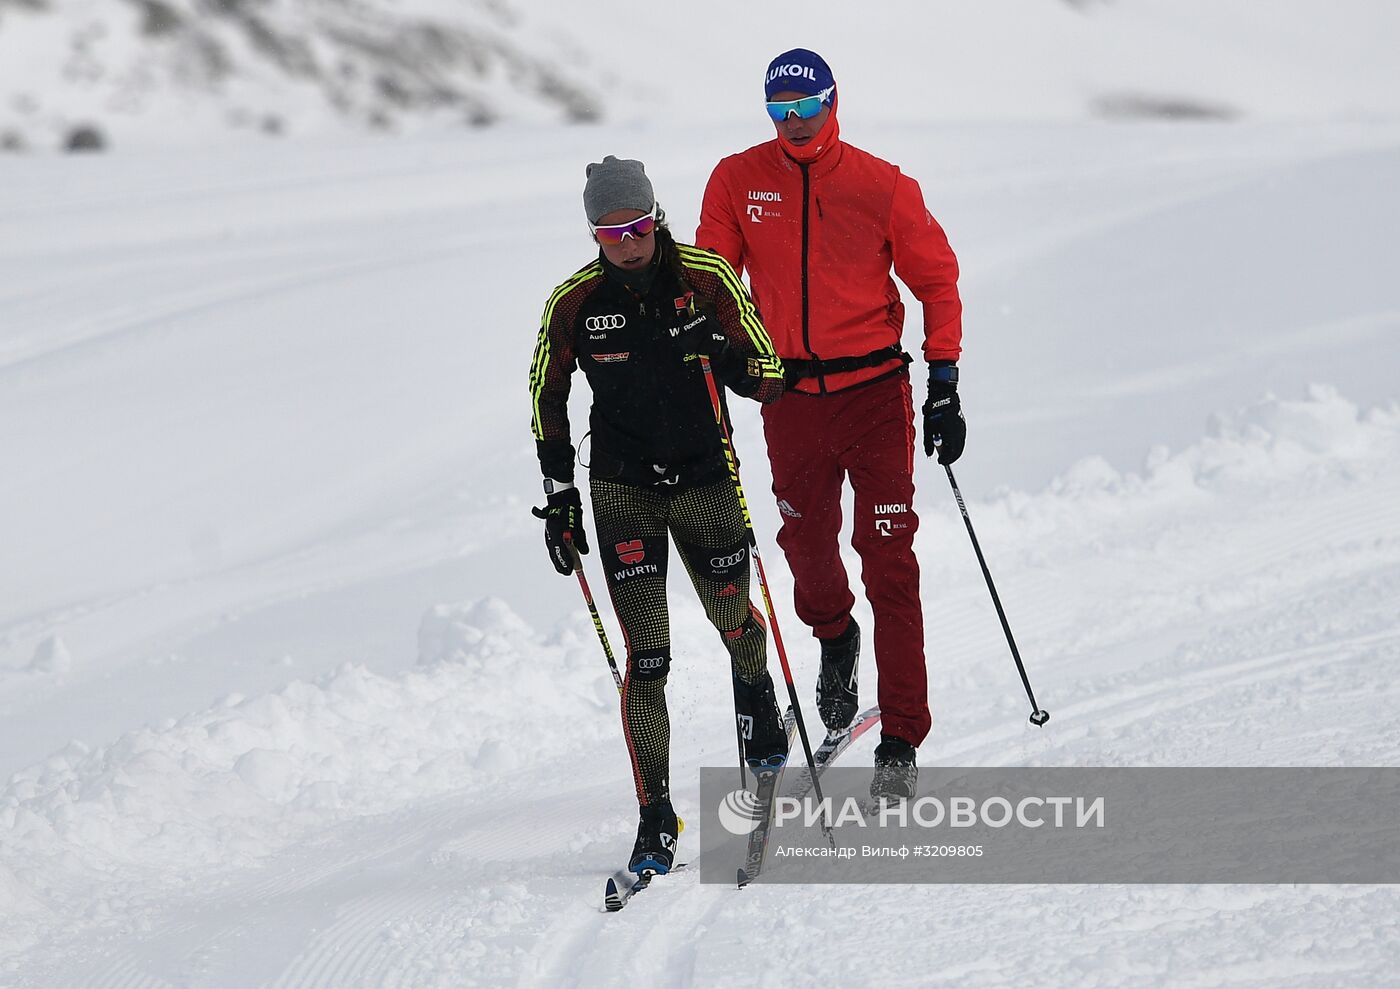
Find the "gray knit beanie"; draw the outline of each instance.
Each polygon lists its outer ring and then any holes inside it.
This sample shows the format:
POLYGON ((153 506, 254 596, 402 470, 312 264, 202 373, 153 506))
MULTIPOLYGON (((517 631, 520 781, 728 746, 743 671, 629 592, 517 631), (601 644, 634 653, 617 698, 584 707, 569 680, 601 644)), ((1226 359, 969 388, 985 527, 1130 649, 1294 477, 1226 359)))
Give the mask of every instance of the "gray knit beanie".
POLYGON ((583 195, 585 211, 589 222, 596 224, 601 217, 615 210, 628 209, 650 212, 656 202, 651 182, 646 176, 643 163, 637 160, 621 159, 608 155, 599 163, 589 164, 586 169, 587 179, 583 195))

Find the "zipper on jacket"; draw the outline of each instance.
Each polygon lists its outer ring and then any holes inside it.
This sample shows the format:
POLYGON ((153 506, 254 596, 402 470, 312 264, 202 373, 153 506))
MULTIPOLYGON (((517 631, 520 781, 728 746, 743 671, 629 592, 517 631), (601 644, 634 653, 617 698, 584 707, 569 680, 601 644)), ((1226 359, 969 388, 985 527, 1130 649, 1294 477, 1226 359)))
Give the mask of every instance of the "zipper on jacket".
MULTIPOLYGON (((809 286, 810 203, 811 201, 809 165, 800 164, 803 188, 801 251, 801 312, 803 344, 811 359, 818 360, 817 356, 811 345, 810 337, 809 286)), ((817 380, 820 395, 826 393, 824 375, 818 373, 817 380)))

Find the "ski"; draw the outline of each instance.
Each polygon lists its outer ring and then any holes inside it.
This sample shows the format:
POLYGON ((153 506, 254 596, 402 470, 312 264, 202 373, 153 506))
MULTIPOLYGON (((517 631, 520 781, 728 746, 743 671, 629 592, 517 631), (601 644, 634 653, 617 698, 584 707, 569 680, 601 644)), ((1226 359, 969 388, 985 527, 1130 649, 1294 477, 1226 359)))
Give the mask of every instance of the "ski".
POLYGON ((649 886, 651 875, 635 877, 628 871, 620 870, 606 881, 604 903, 605 909, 609 912, 621 911, 632 896, 649 886))
MULTIPOLYGON (((877 706, 868 709, 856 717, 846 728, 836 732, 829 732, 825 740, 813 753, 814 767, 803 767, 802 774, 790 795, 798 800, 812 789, 815 780, 855 741, 879 723, 880 712, 877 706)), ((769 803, 768 814, 759 830, 751 836, 750 855, 746 867, 738 870, 736 883, 741 889, 759 875, 761 869, 772 817, 772 803, 777 793, 771 793, 768 797, 769 803), (758 836, 761 831, 762 848, 755 857, 753 846, 754 837, 758 836)))
POLYGON ((815 772, 805 766, 790 795, 798 800, 812 789, 814 778, 819 778, 830 765, 859 738, 879 724, 881 716, 879 706, 873 706, 860 713, 846 728, 833 732, 829 732, 823 742, 813 753, 815 772))
MULTIPOLYGON (((741 887, 758 875, 762 869, 767 847, 779 785, 787 763, 778 770, 758 776, 755 791, 756 806, 760 815, 757 827, 750 833, 748 849, 744 867, 738 871, 738 885, 741 887)), ((796 716, 793 708, 789 706, 784 718, 784 725, 788 741, 788 749, 791 754, 796 728, 796 716)))
MULTIPOLYGON (((662 874, 647 872, 639 876, 625 869, 616 872, 606 881, 604 903, 606 912, 616 912, 622 910, 634 895, 648 888, 654 878, 662 874)), ((669 874, 684 868, 687 863, 681 863, 672 867, 669 874)))
POLYGON ((645 873, 639 877, 626 870, 620 870, 607 880, 604 901, 605 909, 609 912, 617 912, 624 908, 633 895, 647 888, 654 877, 655 873, 645 873))
MULTIPOLYGON (((778 786, 787 762, 781 768, 762 774, 755 773, 755 805, 760 815, 758 827, 751 834, 744 868, 738 870, 739 885, 743 886, 762 869, 778 786)), ((636 876, 628 870, 619 870, 606 881, 604 903, 607 912, 619 912, 638 893, 648 888, 655 874, 636 876)), ((796 714, 790 706, 783 719, 790 754, 796 732, 796 714)), ((671 871, 681 868, 678 864, 671 871)))
MULTIPOLYGON (((775 801, 783 773, 779 771, 759 777, 755 794, 761 816, 759 825, 751 835, 744 867, 737 870, 736 883, 741 889, 762 872, 770 832, 775 801)), ((817 779, 859 738, 880 723, 879 707, 871 707, 858 715, 849 726, 837 732, 829 732, 823 742, 813 753, 817 779)), ((608 912, 617 912, 624 908, 634 895, 648 888, 655 875, 636 876, 628 870, 620 870, 607 880, 605 890, 605 907, 608 912)), ((799 798, 812 789, 813 773, 804 766, 792 794, 799 798)), ((796 728, 794 711, 789 707, 784 720, 791 750, 796 728)), ((677 864, 671 872, 683 867, 677 864)))

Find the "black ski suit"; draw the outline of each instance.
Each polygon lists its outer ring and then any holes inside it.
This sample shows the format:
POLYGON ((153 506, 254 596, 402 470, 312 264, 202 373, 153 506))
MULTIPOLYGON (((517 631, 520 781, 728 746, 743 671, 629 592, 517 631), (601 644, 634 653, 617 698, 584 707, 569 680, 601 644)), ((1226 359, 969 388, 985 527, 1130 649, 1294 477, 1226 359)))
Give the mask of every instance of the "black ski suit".
POLYGON ((746 524, 726 462, 724 447, 698 357, 677 352, 668 330, 694 309, 709 309, 721 324, 729 346, 712 364, 727 428, 726 388, 764 403, 777 399, 783 388, 782 366, 743 284, 722 257, 658 236, 656 256, 644 272, 623 272, 601 257, 575 273, 553 292, 545 309, 530 375, 534 433, 543 476, 572 482, 575 455, 566 406, 574 367, 582 367, 591 387, 589 475, 598 553, 626 643, 627 665, 621 713, 640 804, 669 801, 669 725, 664 690, 670 663, 669 618, 665 591, 668 556, 672 538, 709 618, 723 638, 742 695, 769 681, 766 666, 766 625, 749 600, 749 551, 746 524))

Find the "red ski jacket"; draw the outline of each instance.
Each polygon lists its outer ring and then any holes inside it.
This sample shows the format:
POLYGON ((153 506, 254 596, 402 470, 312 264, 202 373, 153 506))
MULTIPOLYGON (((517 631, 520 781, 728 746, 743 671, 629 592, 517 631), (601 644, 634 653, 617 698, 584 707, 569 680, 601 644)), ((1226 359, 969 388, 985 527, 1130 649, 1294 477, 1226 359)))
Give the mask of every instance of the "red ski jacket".
MULTIPOLYGON (((925 206, 918 183, 891 164, 837 139, 809 164, 789 158, 776 139, 723 159, 714 169, 705 191, 695 244, 718 252, 741 274, 747 269, 754 297, 779 357, 788 362, 864 357, 900 344, 905 312, 891 268, 924 305, 924 360, 957 360, 960 354, 962 307, 957 288, 958 265, 943 230, 925 206)), ((794 389, 809 393, 834 392, 890 374, 903 366, 892 355, 873 366, 844 371, 813 365, 794 389)))

